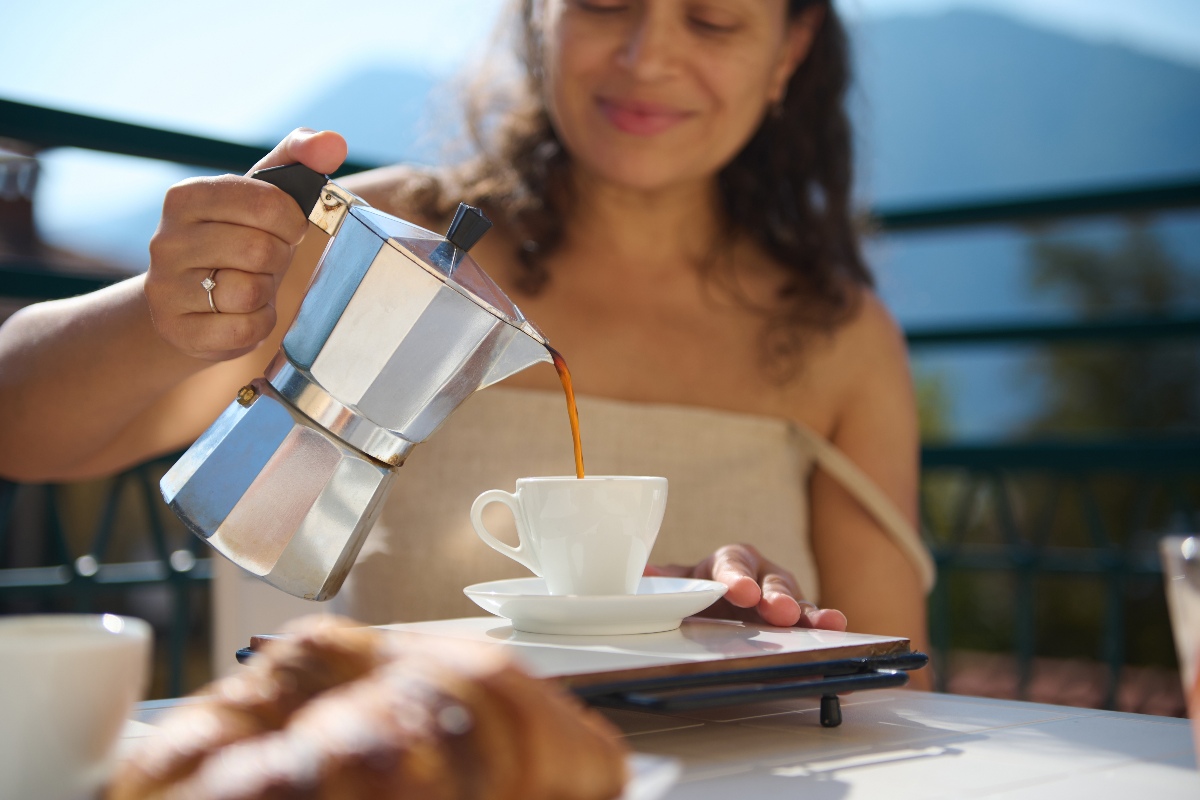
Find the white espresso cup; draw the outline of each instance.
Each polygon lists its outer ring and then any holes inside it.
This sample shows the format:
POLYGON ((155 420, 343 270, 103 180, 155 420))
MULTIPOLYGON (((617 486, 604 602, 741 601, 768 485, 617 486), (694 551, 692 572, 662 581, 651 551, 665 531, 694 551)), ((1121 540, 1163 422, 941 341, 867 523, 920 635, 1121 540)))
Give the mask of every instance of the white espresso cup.
POLYGON ((588 476, 583 478, 569 477, 534 477, 517 479, 515 494, 499 490, 485 491, 473 502, 470 520, 480 538, 494 549, 520 563, 545 580, 550 595, 611 595, 635 593, 659 530, 666 507, 667 479, 660 477, 624 476, 588 476), (515 548, 495 538, 485 527, 482 517, 485 506, 498 502, 508 506, 514 516, 519 542, 515 548))
POLYGON ((37 798, 41 800, 77 800, 95 797, 111 771, 115 744, 133 704, 140 699, 146 687, 152 636, 150 625, 139 619, 108 614, 100 615, 42 615, 0 617, 0 798, 37 798))

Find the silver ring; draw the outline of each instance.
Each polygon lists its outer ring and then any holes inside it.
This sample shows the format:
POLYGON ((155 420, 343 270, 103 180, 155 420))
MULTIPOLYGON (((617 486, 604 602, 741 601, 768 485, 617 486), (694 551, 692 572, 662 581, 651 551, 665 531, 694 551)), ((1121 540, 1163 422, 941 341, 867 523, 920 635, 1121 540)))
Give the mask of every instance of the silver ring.
POLYGON ((220 313, 215 305, 213 297, 213 291, 217 285, 214 279, 217 269, 212 269, 207 277, 201 281, 201 285, 207 293, 208 303, 212 313, 220 313))

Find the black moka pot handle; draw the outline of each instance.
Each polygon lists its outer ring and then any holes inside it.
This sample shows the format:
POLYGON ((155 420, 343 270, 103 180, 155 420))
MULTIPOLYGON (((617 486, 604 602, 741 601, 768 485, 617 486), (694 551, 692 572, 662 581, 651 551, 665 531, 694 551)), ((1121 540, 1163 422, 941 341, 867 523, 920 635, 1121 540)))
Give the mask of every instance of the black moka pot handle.
POLYGON ((307 217, 319 200, 322 190, 329 181, 329 177, 298 163, 267 168, 253 172, 250 177, 275 185, 284 191, 295 200, 307 217))

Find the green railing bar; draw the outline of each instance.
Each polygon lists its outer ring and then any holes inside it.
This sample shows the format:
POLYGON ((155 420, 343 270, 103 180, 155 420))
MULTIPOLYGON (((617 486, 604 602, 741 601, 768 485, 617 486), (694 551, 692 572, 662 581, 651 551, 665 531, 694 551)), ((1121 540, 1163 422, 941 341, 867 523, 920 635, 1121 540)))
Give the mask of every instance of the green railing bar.
POLYGON ((33 588, 51 590, 79 586, 85 584, 96 586, 127 586, 150 583, 166 583, 172 578, 194 581, 207 581, 211 579, 211 559, 198 559, 192 569, 182 573, 172 570, 169 564, 159 561, 148 561, 100 564, 95 575, 85 577, 77 574, 67 565, 0 569, 0 594, 7 590, 24 590, 33 588))
POLYGON ((1170 439, 1089 441, 1085 440, 1040 441, 1026 444, 984 444, 924 445, 921 450, 922 469, 956 468, 985 471, 1006 470, 1064 472, 1200 472, 1200 435, 1184 434, 1170 439))
POLYGON ((1155 339, 1200 337, 1200 315, 1170 318, 1153 317, 1049 323, 1016 323, 957 327, 947 326, 907 328, 905 334, 910 346, 917 347, 990 344, 1077 342, 1120 341, 1138 341, 1155 339))
MULTIPOLYGON (((156 128, 0 99, 0 136, 27 142, 45 148, 72 147, 244 173, 276 143, 250 145, 236 143, 200 136, 169 131, 156 128)), ((345 174, 367 170, 378 165, 347 161, 336 174, 345 174)))
POLYGON ((1125 214, 1200 206, 1200 175, 1176 181, 1116 187, 1103 187, 1039 195, 1025 195, 982 201, 968 200, 916 207, 876 208, 871 216, 874 221, 884 231, 895 232, 972 225, 1028 223, 1074 216, 1102 214, 1125 214))
POLYGON ((0 569, 0 591, 7 589, 20 589, 33 588, 46 589, 70 586, 76 577, 70 567, 62 565, 47 567, 35 567, 0 569))
POLYGON ((81 295, 112 284, 129 276, 120 276, 93 274, 72 271, 50 263, 30 259, 10 260, 0 259, 0 296, 29 299, 56 299, 81 295))
POLYGON ((1032 548, 1027 558, 1014 555, 1010 548, 997 545, 974 545, 962 548, 933 544, 931 548, 938 565, 973 571, 1004 571, 1033 568, 1035 572, 1062 575, 1106 575, 1118 568, 1132 576, 1159 576, 1162 572, 1156 551, 1127 553, 1118 550, 1098 550, 1086 548, 1032 548))

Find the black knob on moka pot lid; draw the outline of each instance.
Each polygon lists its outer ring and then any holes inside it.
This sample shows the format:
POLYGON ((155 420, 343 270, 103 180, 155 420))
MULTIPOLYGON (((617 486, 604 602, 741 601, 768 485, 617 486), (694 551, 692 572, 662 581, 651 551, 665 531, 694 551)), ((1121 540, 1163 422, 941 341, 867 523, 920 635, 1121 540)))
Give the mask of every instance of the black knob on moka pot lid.
POLYGON ((448 277, 456 277, 457 270, 462 263, 470 260, 467 253, 493 225, 480 210, 464 203, 460 203, 445 235, 445 239, 430 252, 428 258, 430 263, 441 271, 448 277))
POLYGON ((462 251, 469 251, 492 226, 491 221, 478 209, 464 203, 460 203, 445 236, 446 240, 462 251))
POLYGON ((294 199, 306 216, 310 214, 320 198, 322 191, 330 178, 301 164, 297 163, 288 165, 266 168, 252 173, 250 177, 277 186, 294 199))

